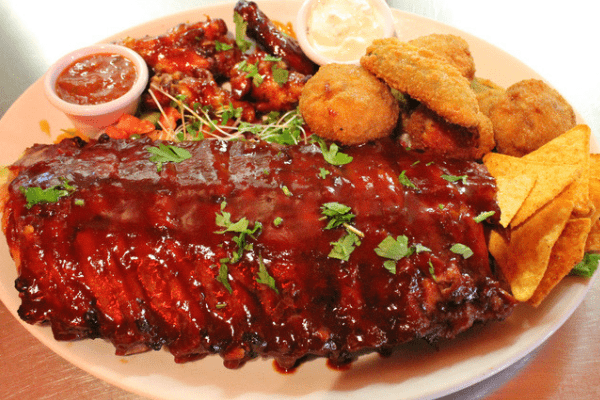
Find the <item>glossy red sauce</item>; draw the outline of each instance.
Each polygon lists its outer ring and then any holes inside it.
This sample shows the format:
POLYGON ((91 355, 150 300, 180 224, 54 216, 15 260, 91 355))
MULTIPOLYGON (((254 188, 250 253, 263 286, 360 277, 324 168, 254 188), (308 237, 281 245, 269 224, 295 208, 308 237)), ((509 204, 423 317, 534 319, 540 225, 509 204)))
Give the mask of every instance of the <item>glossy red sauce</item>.
MULTIPOLYGON (((470 327, 474 322, 501 319, 509 315, 516 302, 502 289, 490 266, 485 237, 487 224, 474 221, 481 212, 497 211, 495 181, 479 163, 432 159, 421 153, 405 150, 390 139, 344 149, 354 160, 340 167, 326 163, 317 145, 278 147, 259 142, 189 142, 177 144, 193 157, 180 163, 166 163, 159 173, 146 148, 154 143, 142 138, 136 141, 98 141, 82 146, 68 140, 52 146, 36 145, 10 171, 20 174, 10 184, 4 214, 4 231, 20 272, 16 283, 22 302, 18 315, 29 323, 47 323, 57 339, 107 338, 121 355, 166 346, 177 362, 187 362, 212 354, 222 355, 226 368, 237 368, 256 357, 274 357, 278 371, 292 372, 301 363, 317 357, 327 357, 329 367, 343 369, 359 355, 374 351, 388 355, 398 345, 417 338, 450 338, 470 327), (365 234, 347 262, 328 256, 332 246, 345 232, 343 228, 325 230, 320 207, 329 201, 347 204, 355 215, 354 226, 365 234), (228 267, 229 290, 218 278, 220 262, 238 248, 232 232, 221 233, 215 217, 225 210, 233 222, 246 218, 251 226, 260 221, 263 229, 248 241, 242 258, 228 267), (388 236, 405 235, 411 244, 419 243, 430 249, 398 260, 396 274, 385 269, 384 260, 373 250, 388 236), (55 203, 42 203, 27 209, 21 187, 60 185, 65 178, 77 191, 55 203), (275 283, 276 291, 256 281, 261 259, 275 283), (468 259, 449 250, 455 242, 468 246, 475 253, 468 259), (404 172, 416 188, 403 186, 397 177, 404 172), (465 176, 464 181, 449 182, 445 176, 465 176), (321 167, 330 173, 322 178, 321 167)), ((498 212, 487 223, 497 223, 498 212)))
POLYGON ((83 57, 75 61, 61 72, 56 82, 56 92, 59 97, 67 102, 82 105, 92 105, 106 103, 122 96, 130 90, 136 78, 136 71, 132 61, 123 56, 116 54, 100 53, 83 57))

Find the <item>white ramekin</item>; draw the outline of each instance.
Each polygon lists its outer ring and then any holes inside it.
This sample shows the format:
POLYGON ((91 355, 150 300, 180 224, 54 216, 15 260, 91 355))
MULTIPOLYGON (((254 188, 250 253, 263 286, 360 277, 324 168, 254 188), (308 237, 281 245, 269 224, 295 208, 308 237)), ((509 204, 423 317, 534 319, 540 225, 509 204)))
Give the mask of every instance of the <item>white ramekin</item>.
POLYGON ((124 46, 112 44, 96 44, 72 52, 64 56, 51 66, 44 76, 44 88, 46 96, 52 105, 67 115, 77 130, 87 135, 93 135, 98 133, 108 126, 113 124, 124 114, 134 114, 139 104, 140 98, 148 83, 148 68, 144 60, 138 53, 124 46), (56 81, 61 72, 76 60, 97 53, 119 54, 132 61, 136 70, 136 80, 128 92, 116 99, 105 103, 93 105, 80 105, 71 103, 59 98, 55 91, 56 81))
MULTIPOLYGON (((297 16, 295 29, 298 42, 304 53, 314 62, 319 65, 323 65, 331 63, 348 64, 360 65, 360 59, 345 61, 338 61, 323 55, 316 50, 309 42, 307 33, 308 29, 308 20, 314 3, 320 0, 306 0, 302 5, 297 16)), ((395 26, 392 12, 385 0, 369 0, 372 6, 376 8, 380 12, 383 17, 384 27, 384 34, 382 38, 392 37, 395 36, 395 26)))

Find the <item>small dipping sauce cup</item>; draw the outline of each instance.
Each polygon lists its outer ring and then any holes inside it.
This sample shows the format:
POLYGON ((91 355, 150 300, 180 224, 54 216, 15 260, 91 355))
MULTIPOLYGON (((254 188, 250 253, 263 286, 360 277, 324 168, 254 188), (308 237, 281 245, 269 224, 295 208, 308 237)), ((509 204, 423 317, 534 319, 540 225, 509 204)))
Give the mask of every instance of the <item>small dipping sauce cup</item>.
POLYGON ((311 60, 319 65, 334 63, 351 64, 360 65, 360 59, 365 53, 366 48, 376 39, 391 37, 395 35, 395 28, 392 12, 385 0, 306 0, 302 5, 297 16, 296 25, 296 33, 298 41, 303 51, 311 60))
POLYGON ((140 98, 148 83, 148 68, 143 58, 136 52, 126 47, 113 44, 97 44, 74 51, 64 56, 51 66, 44 77, 44 88, 46 96, 52 105, 66 114, 72 122, 75 128, 86 135, 94 135, 116 122, 124 114, 134 114, 139 104, 140 98))

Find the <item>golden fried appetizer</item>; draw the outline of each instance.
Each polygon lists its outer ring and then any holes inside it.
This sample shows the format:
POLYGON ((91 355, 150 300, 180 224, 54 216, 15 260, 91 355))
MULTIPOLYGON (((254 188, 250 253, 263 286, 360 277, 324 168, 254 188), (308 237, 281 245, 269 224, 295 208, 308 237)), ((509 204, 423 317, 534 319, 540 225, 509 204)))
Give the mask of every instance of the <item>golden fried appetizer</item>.
MULTIPOLYGON (((434 148, 422 147, 430 150, 459 158, 478 159, 495 147, 490 121, 480 110, 477 98, 469 80, 463 76, 459 70, 444 58, 431 50, 401 41, 396 38, 375 40, 361 59, 361 65, 395 89, 418 101, 440 118, 430 121, 443 129, 443 136, 448 136, 446 143, 454 142, 456 146, 448 146, 439 151, 434 148), (461 150, 460 139, 449 137, 460 130, 460 134, 470 137, 466 144, 471 147, 468 152, 461 150), (453 154, 453 147, 457 154, 453 154)), ((418 121, 412 124, 408 115, 408 128, 413 134, 418 133, 416 126, 426 126, 421 114, 417 114, 418 121)), ((431 141, 413 137, 415 143, 420 143, 424 145, 431 141)), ((443 138, 437 137, 436 141, 440 143, 443 138)), ((428 132, 422 132, 427 137, 428 132)))
POLYGON ((418 47, 426 48, 441 56, 448 62, 456 67, 464 77, 470 80, 474 78, 475 74, 475 64, 467 42, 462 38, 458 36, 449 34, 429 34, 410 41, 408 43, 418 47))
POLYGON ((390 86, 418 101, 423 103, 430 109, 451 123, 467 127, 477 126, 479 109, 475 94, 470 88, 470 82, 462 76, 459 70, 433 51, 415 46, 395 38, 375 40, 367 49, 366 55, 361 58, 361 65, 390 86))
POLYGON ((360 66, 340 64, 329 64, 321 67, 315 75, 307 81, 299 100, 299 109, 306 123, 313 133, 326 139, 349 145, 363 143, 390 135, 396 126, 399 116, 399 107, 398 102, 391 92, 389 87, 360 66))
POLYGON ((481 112, 485 115, 489 117, 489 110, 505 93, 505 89, 502 87, 487 79, 476 77, 471 82, 471 88, 475 93, 481 112))
POLYGON ((506 91, 489 110, 489 117, 493 124, 494 134, 498 152, 514 156, 523 156, 535 150, 551 140, 575 126, 576 118, 574 111, 565 99, 555 90, 541 80, 527 79, 516 83, 509 87, 506 91))

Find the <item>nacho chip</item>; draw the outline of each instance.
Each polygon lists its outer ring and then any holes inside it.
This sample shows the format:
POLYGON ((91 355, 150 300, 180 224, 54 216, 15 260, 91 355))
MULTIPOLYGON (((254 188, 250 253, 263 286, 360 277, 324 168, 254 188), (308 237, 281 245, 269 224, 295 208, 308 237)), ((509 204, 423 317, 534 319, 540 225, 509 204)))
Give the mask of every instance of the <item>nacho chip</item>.
POLYGON ((508 239, 497 231, 493 230, 490 235, 488 246, 489 251, 502 271, 505 271, 508 267, 510 243, 508 239))
POLYGON ((596 223, 592 225, 590 231, 586 240, 585 252, 600 252, 600 221, 596 221, 596 223))
POLYGON ((578 125, 540 147, 536 150, 522 157, 523 159, 551 164, 572 164, 587 163, 590 156, 590 141, 591 129, 586 125, 578 125))
POLYGON ((524 175, 535 178, 535 183, 533 188, 514 217, 511 222, 511 226, 518 226, 530 217, 538 210, 552 200, 568 186, 581 176, 582 168, 579 164, 565 164, 555 165, 526 160, 522 158, 514 157, 496 153, 490 153, 485 156, 483 160, 491 175, 498 179, 499 176, 505 176, 513 179, 520 175, 524 175))
POLYGON ((586 239, 591 227, 591 222, 589 218, 572 218, 567 223, 563 231, 552 249, 547 269, 540 283, 532 296, 528 301, 532 305, 537 307, 556 285, 572 270, 575 265, 583 259, 585 248, 586 239))
POLYGON ((590 154, 590 177, 600 179, 600 154, 590 154))
POLYGON ((508 226, 533 188, 535 183, 535 178, 527 175, 520 175, 515 177, 507 176, 499 176, 496 180, 496 185, 498 189, 497 194, 497 199, 500 210, 501 210, 500 223, 503 227, 508 227, 508 226))
POLYGON ((542 279, 546 271, 554 245, 560 236, 573 210, 576 185, 570 185, 559 195, 540 209, 521 225, 511 231, 507 260, 503 265, 499 264, 511 287, 514 297, 519 301, 527 301, 531 298, 542 279))
POLYGON ((578 125, 547 143, 538 149, 524 156, 524 160, 558 165, 559 164, 579 165, 582 169, 581 176, 578 181, 578 186, 574 210, 574 213, 580 216, 587 216, 590 212, 589 189, 590 167, 590 143, 591 129, 586 125, 578 125))

